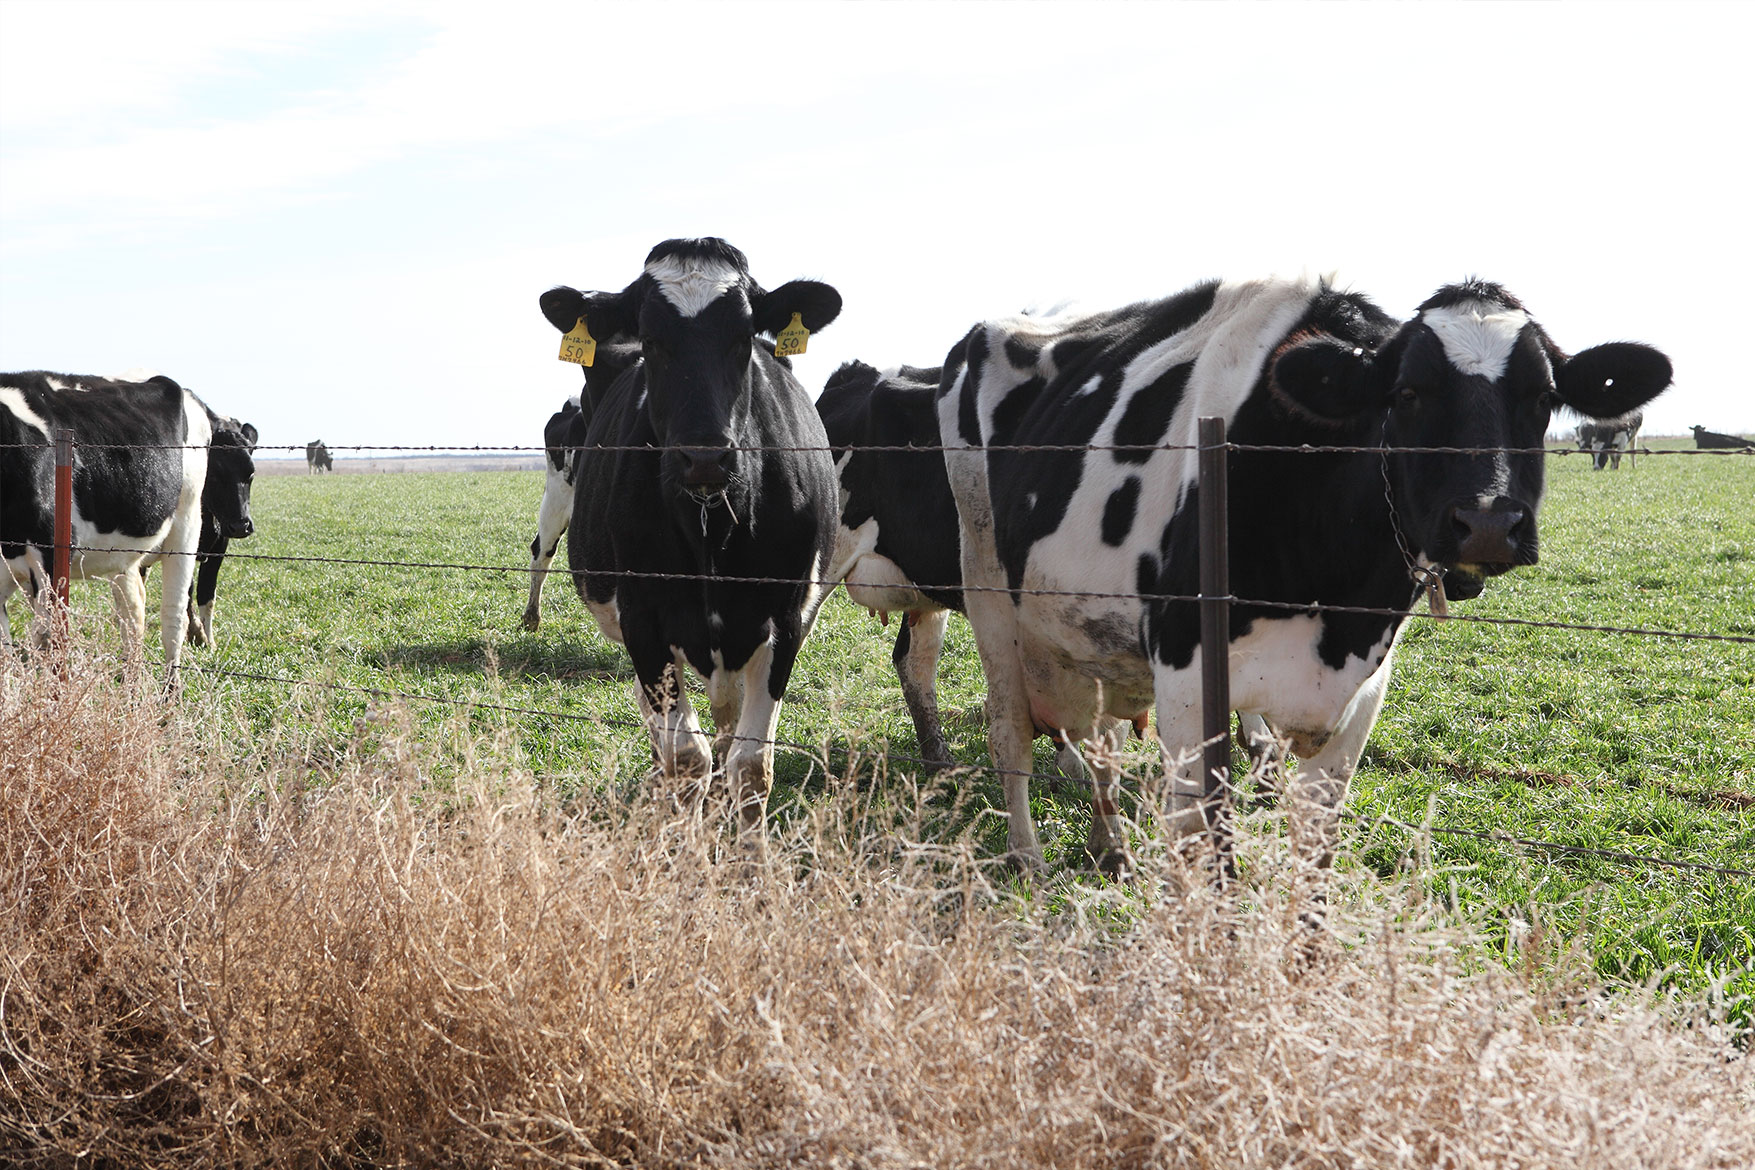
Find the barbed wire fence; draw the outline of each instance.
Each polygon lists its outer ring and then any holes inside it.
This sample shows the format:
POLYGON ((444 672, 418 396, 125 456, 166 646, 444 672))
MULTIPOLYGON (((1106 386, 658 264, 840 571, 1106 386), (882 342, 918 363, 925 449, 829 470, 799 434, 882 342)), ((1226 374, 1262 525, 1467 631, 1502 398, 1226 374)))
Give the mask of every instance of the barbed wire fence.
MULTIPOLYGON (((1218 496, 1217 515, 1205 518, 1207 528, 1203 564, 1224 563, 1223 462, 1230 453, 1309 455, 1595 456, 1589 448, 1546 446, 1534 448, 1330 446, 1269 446, 1226 442, 1222 427, 1193 444, 997 444, 976 448, 952 445, 738 446, 738 451, 925 454, 996 452, 1079 454, 1185 452, 1209 461, 1201 476, 1203 505, 1218 496)), ((1200 594, 1029 589, 949 583, 911 583, 918 591, 981 591, 1141 603, 1187 603, 1201 606, 1208 635, 1227 628, 1229 606, 1310 614, 1337 613, 1715 643, 1755 645, 1755 635, 1551 621, 1425 611, 1240 597, 1204 578, 1200 594)), ((311 687, 389 699, 646 732, 643 722, 422 693, 182 663, 182 668, 206 675, 289 687, 311 687)), ((1362 827, 1389 825, 1406 832, 1472 839, 1548 855, 1588 856, 1720 877, 1755 878, 1755 871, 1651 855, 1403 821, 1392 816, 1341 812, 1362 827)), ((182 444, 84 444, 65 437, 58 442, 0 444, 0 450, 55 450, 57 467, 56 543, 52 579, 64 607, 74 554, 115 551, 103 546, 75 544, 71 538, 71 474, 79 449, 144 450, 204 449, 182 444)), ((528 575, 573 574, 570 568, 226 551, 225 557, 252 561, 528 575)), ((1204 749, 1209 803, 1236 795, 1230 779, 1230 714, 1227 694, 1214 694, 1216 671, 1208 671, 1204 749)), ((547 446, 368 444, 323 445, 327 451, 519 455, 548 453, 547 446)), ((602 576, 731 584, 814 585, 828 591, 840 580, 621 570, 602 576)), ((1729 449, 1631 448, 1618 452, 1663 457, 1737 458, 1755 455, 1755 445, 1729 449)), ((1072 778, 1055 774, 1004 769, 989 764, 956 764, 959 769, 997 775, 1015 775, 1060 784, 1072 778)), ((759 742, 825 759, 832 749, 853 757, 854 748, 776 740, 759 742)), ((660 447, 592 445, 592 452, 660 454, 660 447)), ((884 747, 886 761, 928 767, 934 762, 884 747)), ((1228 830, 1213 817, 1218 855, 1229 856, 1228 830)), ((306 452, 306 445, 256 445, 255 451, 306 452)), ((1202 656, 1209 664, 1224 657, 1209 651, 1202 656)))

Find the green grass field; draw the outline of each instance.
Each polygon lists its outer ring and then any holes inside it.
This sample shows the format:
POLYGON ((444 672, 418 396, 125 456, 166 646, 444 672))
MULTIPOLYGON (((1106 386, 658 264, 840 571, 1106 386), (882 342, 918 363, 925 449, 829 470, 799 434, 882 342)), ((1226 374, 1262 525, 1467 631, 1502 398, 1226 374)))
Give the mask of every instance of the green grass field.
MULTIPOLYGON (((1597 857, 1559 854, 1434 832, 1429 838, 1379 818, 1740 868, 1755 869, 1755 645, 1419 619, 1407 629, 1388 701, 1352 790, 1353 847, 1340 863, 1388 873, 1412 864, 1430 875, 1431 889, 1499 922, 1506 947, 1535 925, 1585 948, 1610 979, 1660 982, 1693 994, 1720 985, 1746 1023, 1755 991, 1755 881, 1597 857)), ((498 737, 563 801, 586 785, 640 783, 650 761, 623 652, 599 636, 563 575, 550 581, 540 633, 520 630, 540 473, 260 477, 252 504, 259 535, 233 548, 245 554, 506 565, 506 572, 229 560, 221 582, 214 648, 189 652, 194 667, 495 704, 549 715, 409 702, 406 718, 446 748, 437 758, 465 770, 473 734, 498 737)), ((1746 458, 1646 457, 1635 471, 1593 473, 1584 458, 1551 458, 1541 564, 1496 581, 1481 600, 1454 605, 1456 614, 1755 636, 1755 462, 1746 458)), ((829 601, 792 681, 778 735, 789 743, 911 754, 916 745, 888 659, 893 633, 837 594, 829 601)), ((239 758, 297 756, 314 781, 384 725, 385 699, 356 691, 190 672, 186 698, 239 758)), ((953 618, 939 687, 953 750, 971 768, 953 830, 977 831, 990 854, 1004 847, 1001 817, 968 817, 969 809, 1004 808, 998 782, 978 770, 986 760, 981 674, 968 625, 953 618)), ((1084 839, 1085 800, 1075 786, 1040 785, 1036 798, 1052 867, 1074 868, 1084 839)), ((777 759, 776 813, 813 793, 822 773, 809 751, 783 751, 777 759)), ((74 603, 96 627, 107 612, 107 591, 84 585, 74 603)), ((1045 741, 1036 760, 1050 770, 1045 741)))

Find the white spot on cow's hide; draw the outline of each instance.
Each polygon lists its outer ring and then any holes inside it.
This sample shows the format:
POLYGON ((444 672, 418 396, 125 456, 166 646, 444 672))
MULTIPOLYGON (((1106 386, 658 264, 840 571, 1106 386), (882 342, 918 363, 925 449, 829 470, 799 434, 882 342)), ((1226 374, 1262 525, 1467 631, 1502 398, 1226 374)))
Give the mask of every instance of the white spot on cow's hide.
POLYGON ((1087 396, 1096 392, 1102 384, 1102 374, 1096 374, 1091 378, 1074 393, 1073 398, 1087 396))
POLYGON ((50 389, 57 391, 65 391, 70 388, 68 383, 56 378, 50 377, 45 380, 50 389))
POLYGON ((1476 302, 1427 311, 1420 319, 1438 336, 1452 365, 1464 374, 1482 375, 1494 381, 1502 377, 1513 348, 1529 319, 1527 314, 1519 310, 1506 310, 1476 302))
POLYGON ((1038 494, 1034 492, 1028 492, 1025 497, 1026 507, 1033 510, 1037 506, 1038 494))
POLYGON ((49 433, 49 425, 27 405, 21 391, 13 387, 0 387, 0 408, 6 409, 27 426, 37 430, 46 438, 49 433))
POLYGON ((742 283, 745 275, 733 266, 704 259, 672 256, 648 264, 645 270, 658 284, 660 291, 682 316, 691 317, 698 314, 719 297, 742 283))
POLYGON ((111 380, 116 381, 134 383, 142 383, 158 375, 162 372, 148 367, 132 367, 122 373, 111 376, 111 380))

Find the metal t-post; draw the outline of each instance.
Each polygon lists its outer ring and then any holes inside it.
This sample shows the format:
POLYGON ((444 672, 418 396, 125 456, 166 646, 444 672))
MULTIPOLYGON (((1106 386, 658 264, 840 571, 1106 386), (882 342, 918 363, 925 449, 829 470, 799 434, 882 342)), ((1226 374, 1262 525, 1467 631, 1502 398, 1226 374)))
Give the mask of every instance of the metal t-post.
POLYGON ((1225 419, 1218 417, 1201 417, 1198 422, 1199 480, 1200 601, 1203 720, 1203 811, 1213 845, 1219 883, 1236 877, 1231 837, 1230 748, 1228 523, 1227 504, 1228 473, 1225 419))

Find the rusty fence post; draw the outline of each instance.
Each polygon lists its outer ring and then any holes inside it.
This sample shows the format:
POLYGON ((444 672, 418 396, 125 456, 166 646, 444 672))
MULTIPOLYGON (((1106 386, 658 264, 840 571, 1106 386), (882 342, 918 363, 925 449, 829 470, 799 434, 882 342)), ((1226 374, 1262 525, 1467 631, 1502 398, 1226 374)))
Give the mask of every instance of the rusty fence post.
POLYGON ((1203 809, 1214 851, 1219 883, 1235 878, 1232 833, 1230 755, 1231 704, 1229 686, 1228 455, 1225 420, 1221 417, 1202 417, 1198 420, 1200 589, 1203 725, 1203 809))

